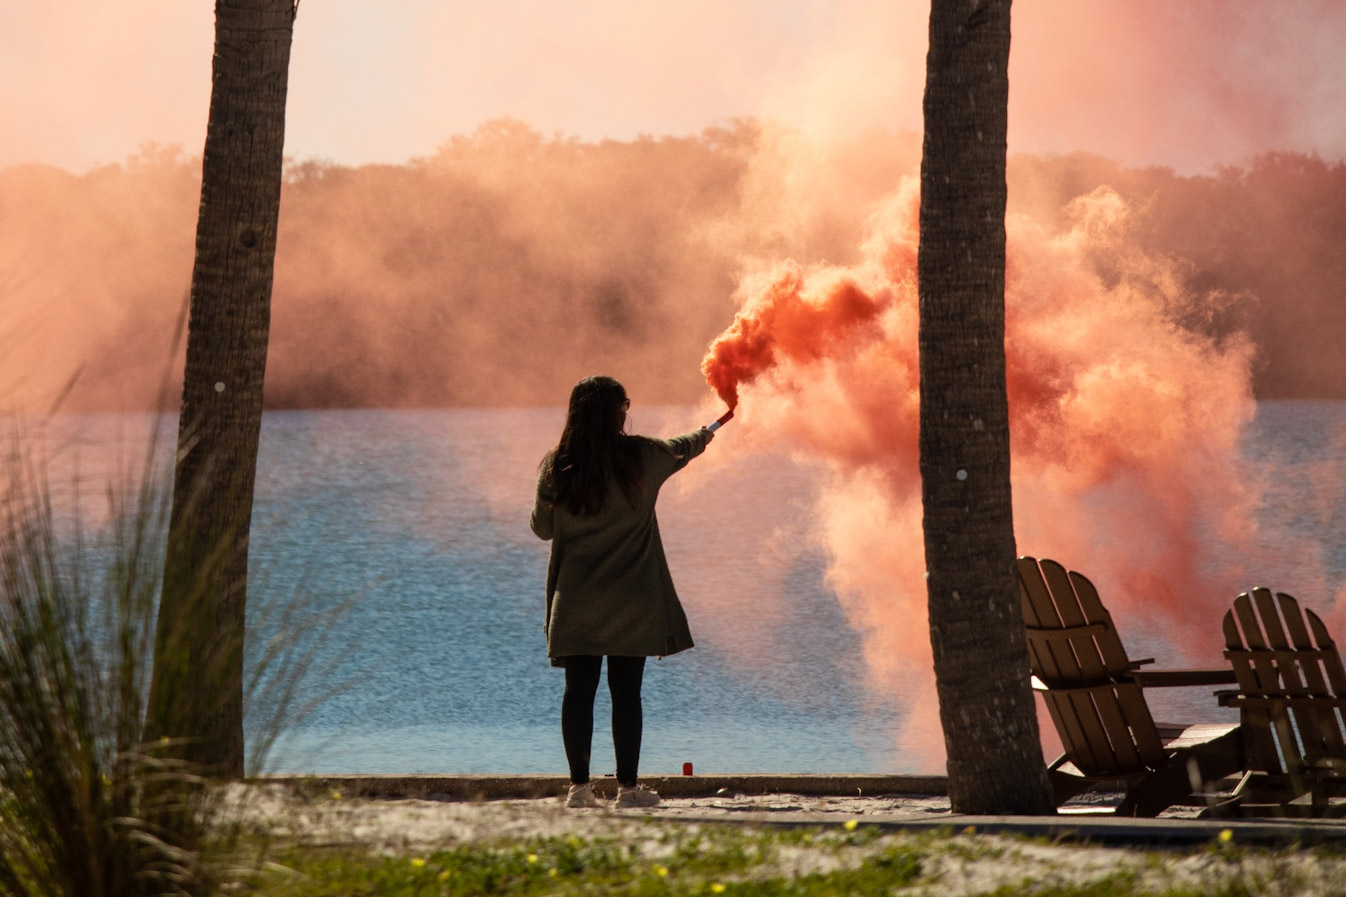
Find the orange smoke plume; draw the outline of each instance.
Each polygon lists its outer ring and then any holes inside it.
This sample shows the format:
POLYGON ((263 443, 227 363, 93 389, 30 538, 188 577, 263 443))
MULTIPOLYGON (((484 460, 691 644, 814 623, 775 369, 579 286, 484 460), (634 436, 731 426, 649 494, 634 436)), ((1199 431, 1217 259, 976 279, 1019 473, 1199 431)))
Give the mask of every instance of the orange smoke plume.
MULTIPOLYGON (((1218 615, 1241 587, 1246 564, 1253 563, 1257 485, 1239 455, 1239 437, 1252 414, 1250 342, 1237 334, 1217 341, 1180 325, 1206 299, 1184 292, 1169 263, 1142 253, 1128 236, 1128 207, 1115 192, 1101 188, 1067 206, 1065 230, 1055 233, 1020 214, 1007 218, 1006 343, 1017 539, 1022 553, 1055 558, 1095 579, 1112 611, 1134 636, 1163 633, 1174 653, 1208 661, 1218 658, 1218 615)), ((903 762, 937 767, 942 753, 930 669, 923 572, 917 433, 919 418, 916 257, 919 199, 916 179, 909 179, 873 216, 861 261, 851 267, 804 270, 792 263, 740 288, 744 310, 713 344, 702 368, 725 401, 749 398, 750 452, 774 441, 828 471, 816 517, 829 560, 827 581, 863 642, 874 691, 909 707, 903 762)))
POLYGON ((834 352, 852 331, 873 321, 881 309, 879 303, 845 276, 815 291, 805 291, 805 273, 798 265, 788 264, 759 292, 752 296, 727 330, 713 342, 701 366, 707 381, 731 410, 738 406, 738 385, 752 382, 761 374, 779 364, 808 364, 834 352))

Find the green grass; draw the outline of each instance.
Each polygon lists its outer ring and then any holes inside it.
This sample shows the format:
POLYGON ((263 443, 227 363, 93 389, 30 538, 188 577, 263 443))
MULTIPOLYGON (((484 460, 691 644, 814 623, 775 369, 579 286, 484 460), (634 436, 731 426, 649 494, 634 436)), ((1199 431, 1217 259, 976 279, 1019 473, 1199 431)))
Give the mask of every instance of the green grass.
POLYGON ((1155 851, 1115 848, 1117 861, 1081 875, 1074 861, 1080 845, 1047 845, 1053 854, 1046 862, 1039 856, 1044 845, 1022 839, 941 832, 921 835, 883 834, 874 828, 777 830, 651 822, 648 829, 627 830, 621 838, 568 836, 457 844, 434 850, 387 855, 357 847, 290 846, 273 854, 279 864, 254 879, 243 893, 260 897, 468 897, 472 895, 616 895, 620 897, 682 897, 686 895, 727 895, 731 897, 839 897, 906 894, 945 895, 955 886, 948 870, 972 864, 1007 868, 1032 845, 1032 858, 978 891, 960 884, 956 893, 984 897, 1246 897, 1258 895, 1346 894, 1346 857, 1296 850, 1239 850, 1211 861, 1208 848, 1155 851), (1300 867, 1317 863, 1333 864, 1315 883, 1300 867))
MULTIPOLYGON (((892 846, 864 859, 856 867, 792 877, 774 871, 779 848, 799 843, 776 833, 754 833, 730 829, 654 841, 655 849, 643 850, 639 844, 568 836, 501 845, 468 845, 415 855, 387 857, 349 849, 295 848, 275 856, 284 869, 273 869, 255 882, 256 893, 279 897, 316 897, 320 895, 376 895, 391 897, 453 897, 475 895, 611 894, 616 895, 762 895, 887 894, 916 880, 922 872, 919 852, 907 846, 892 846)), ((816 843, 806 849, 833 852, 847 848, 842 839, 816 843)))

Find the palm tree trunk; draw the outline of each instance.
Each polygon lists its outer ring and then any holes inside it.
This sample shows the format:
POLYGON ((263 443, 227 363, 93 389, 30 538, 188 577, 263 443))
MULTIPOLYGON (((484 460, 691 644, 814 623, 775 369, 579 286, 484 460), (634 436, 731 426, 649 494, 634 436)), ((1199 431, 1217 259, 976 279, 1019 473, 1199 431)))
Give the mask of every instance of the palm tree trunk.
POLYGON ((186 361, 166 565, 158 623, 147 729, 150 736, 184 740, 176 754, 212 774, 236 778, 243 773, 242 676, 249 533, 261 417, 282 172, 286 95, 296 0, 218 0, 212 87, 190 303, 186 361))
POLYGON ((1017 584, 1010 484, 1009 432, 1004 345, 1006 158, 1010 0, 932 0, 927 71, 919 253, 920 452, 930 628, 953 811, 961 813, 1052 813, 1053 808, 1028 678, 1028 658, 1017 584))

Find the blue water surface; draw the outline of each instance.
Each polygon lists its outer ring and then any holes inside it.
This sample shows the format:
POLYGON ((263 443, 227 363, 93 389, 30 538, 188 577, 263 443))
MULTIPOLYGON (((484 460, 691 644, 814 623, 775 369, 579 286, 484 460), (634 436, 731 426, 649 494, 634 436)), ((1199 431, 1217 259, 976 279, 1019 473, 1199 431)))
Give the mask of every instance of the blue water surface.
MULTIPOLYGON (((558 714, 564 674, 547 663, 543 633, 543 587, 548 547, 527 528, 538 461, 560 431, 561 409, 284 412, 267 414, 260 456, 253 544, 254 596, 299 596, 319 607, 350 603, 314 668, 339 660, 311 691, 340 682, 347 687, 319 703, 274 754, 275 766, 287 771, 362 772, 564 772, 558 714)), ((781 459, 758 459, 687 490, 666 486, 659 512, 667 548, 698 645, 693 650, 646 665, 643 771, 674 772, 690 761, 698 771, 871 771, 897 768, 894 733, 903 709, 877 705, 863 688, 859 641, 823 582, 823 557, 804 538, 782 546, 776 533, 804 531, 811 485, 808 473, 781 459), (778 642, 767 653, 752 608, 769 605, 778 642), (783 553, 764 578, 758 553, 771 537, 783 553), (743 613, 697 614, 710 603, 737 605, 743 613), (751 659, 735 652, 745 641, 753 647, 751 659)), ((600 690, 594 752, 595 771, 611 767, 607 696, 600 690)), ((644 431, 674 433, 697 424, 686 409, 656 409, 644 431)))
MULTIPOLYGON (((251 556, 250 652, 257 657, 279 633, 291 656, 304 657, 310 674, 286 714, 287 732, 265 757, 268 769, 291 772, 394 773, 564 773, 558 714, 564 674, 548 665, 543 634, 543 585, 548 547, 527 528, 538 461, 560 432, 562 408, 270 412, 265 416, 259 460, 251 556), (315 619, 281 624, 274 617, 287 609, 315 619)), ((692 651, 646 664, 643 773, 673 773, 691 761, 698 772, 905 772, 925 767, 899 748, 899 730, 911 709, 866 687, 860 640, 824 579, 825 559, 810 532, 819 472, 782 457, 757 455, 735 464, 696 462, 667 485, 658 510, 670 562, 698 644, 692 651)), ((1346 482, 1346 402, 1261 402, 1243 449, 1252 463, 1275 471, 1256 510, 1262 536, 1289 550, 1310 542, 1320 548, 1307 560, 1330 602, 1346 575, 1346 508, 1334 487, 1346 482)), ((149 421, 70 416, 67 442, 97 447, 150 430, 149 421)), ((699 424, 694 408, 636 410, 637 431, 670 436, 699 424)), ((600 688, 593 771, 612 772, 607 699, 600 688)), ((1207 692, 1188 699, 1155 697, 1160 708, 1204 720, 1220 716, 1207 692)), ((1126 638, 1135 656, 1166 656, 1163 634, 1132 627, 1126 638)), ((270 698, 254 699, 249 734, 261 734, 270 698)), ((168 457, 176 420, 164 417, 161 456, 168 457)), ((135 463, 135 445, 118 452, 119 464, 135 463)), ((1296 570, 1277 571, 1293 583, 1296 570)))

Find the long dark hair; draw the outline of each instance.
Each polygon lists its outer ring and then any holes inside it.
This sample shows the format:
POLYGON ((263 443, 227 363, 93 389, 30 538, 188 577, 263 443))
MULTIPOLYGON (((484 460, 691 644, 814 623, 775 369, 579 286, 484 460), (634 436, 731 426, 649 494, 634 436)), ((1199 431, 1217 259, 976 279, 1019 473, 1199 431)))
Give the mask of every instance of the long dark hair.
POLYGON ((643 465, 638 438, 625 434, 626 414, 629 403, 625 390, 617 380, 604 376, 593 376, 580 381, 571 391, 566 421, 559 443, 543 462, 553 487, 556 504, 576 516, 590 516, 599 512, 604 505, 609 475, 613 476, 626 499, 634 506, 643 488, 643 465))

